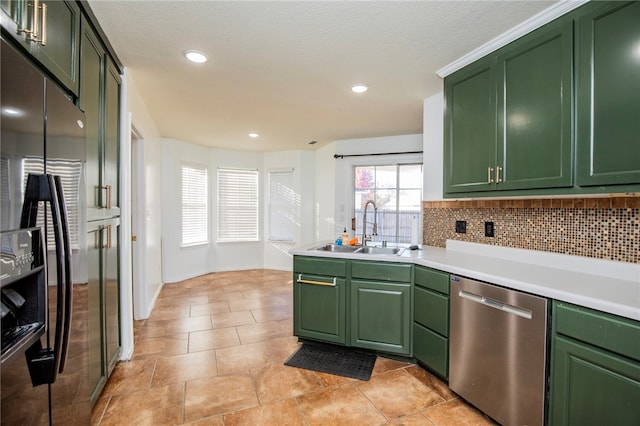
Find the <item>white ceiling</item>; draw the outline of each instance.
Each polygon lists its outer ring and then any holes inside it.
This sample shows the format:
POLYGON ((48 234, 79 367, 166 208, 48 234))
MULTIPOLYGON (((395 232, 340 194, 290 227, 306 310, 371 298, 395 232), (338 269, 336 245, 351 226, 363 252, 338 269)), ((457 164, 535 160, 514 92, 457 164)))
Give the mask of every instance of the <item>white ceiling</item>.
POLYGON ((442 81, 434 72, 550 6, 556 1, 255 1, 116 1, 90 0, 89 4, 120 59, 128 70, 162 136, 208 146, 233 149, 269 151, 295 149, 314 149, 333 140, 422 133, 422 100, 442 90, 442 81), (191 64, 184 59, 182 52, 189 49, 203 50, 211 59, 206 64, 191 64), (349 88, 356 83, 368 84, 368 93, 356 95, 349 88), (249 139, 248 132, 259 132, 260 138, 249 139))

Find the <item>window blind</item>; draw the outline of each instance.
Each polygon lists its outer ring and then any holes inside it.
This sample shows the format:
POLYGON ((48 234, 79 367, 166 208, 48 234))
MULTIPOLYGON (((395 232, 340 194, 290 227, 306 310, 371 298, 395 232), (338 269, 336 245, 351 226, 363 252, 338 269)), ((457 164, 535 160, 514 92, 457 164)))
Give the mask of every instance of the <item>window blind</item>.
MULTIPOLYGON (((63 190, 68 222, 71 248, 75 250, 79 249, 80 185, 80 181, 82 174, 82 161, 63 159, 47 159, 46 166, 46 173, 52 175, 59 176, 61 181, 63 190)), ((29 173, 36 174, 40 174, 45 173, 44 161, 43 158, 33 157, 23 159, 23 193, 26 186, 27 177, 29 173)), ((54 239, 53 226, 51 215, 47 215, 47 243, 49 247, 53 247, 55 243, 54 239)), ((44 216, 41 208, 37 218, 36 225, 44 228, 44 216)))
POLYGON ((295 193, 293 189, 293 171, 275 171, 269 173, 269 240, 274 241, 293 241, 296 206, 295 205, 295 193))
POLYGON ((218 213, 218 242, 258 241, 258 171, 254 170, 232 169, 218 169, 217 175, 218 213))
POLYGON ((182 193, 181 204, 182 246, 185 246, 206 243, 208 239, 207 213, 208 209, 207 184, 207 171, 206 167, 190 165, 182 165, 181 169, 181 189, 182 193))

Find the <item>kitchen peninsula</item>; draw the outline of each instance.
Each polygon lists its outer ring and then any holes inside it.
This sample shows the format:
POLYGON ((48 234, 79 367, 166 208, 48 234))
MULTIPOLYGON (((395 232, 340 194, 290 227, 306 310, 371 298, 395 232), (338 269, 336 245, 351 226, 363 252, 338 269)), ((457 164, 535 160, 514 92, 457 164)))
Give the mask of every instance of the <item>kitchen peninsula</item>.
POLYGON ((623 424, 634 424, 640 415, 631 405, 640 395, 640 265, 448 240, 446 248, 423 247, 419 250, 402 249, 396 254, 370 254, 317 250, 327 245, 319 243, 293 249, 294 263, 294 333, 300 338, 325 341, 411 357, 446 380, 450 380, 449 361, 455 348, 450 347, 450 331, 449 276, 460 276, 549 299, 547 314, 549 343, 545 374, 549 377, 549 400, 546 415, 550 424, 562 424, 569 414, 572 419, 617 414, 623 424), (605 402, 589 406, 591 398, 605 402), (306 281, 329 285, 306 284, 306 281), (580 391, 588 384, 589 391, 580 391))

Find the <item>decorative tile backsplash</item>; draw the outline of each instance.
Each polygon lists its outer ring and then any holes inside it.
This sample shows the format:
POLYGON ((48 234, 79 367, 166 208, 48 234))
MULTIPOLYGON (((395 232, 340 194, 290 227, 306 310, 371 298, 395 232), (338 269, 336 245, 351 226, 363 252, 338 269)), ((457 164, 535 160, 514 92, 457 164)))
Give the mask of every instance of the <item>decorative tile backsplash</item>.
POLYGON ((427 245, 445 247, 447 239, 451 239, 495 245, 567 254, 633 263, 640 263, 640 197, 528 199, 508 200, 429 201, 423 203, 423 242, 427 245), (485 237, 484 221, 494 222, 494 237, 485 237), (466 221, 466 234, 454 232, 456 219, 466 221))

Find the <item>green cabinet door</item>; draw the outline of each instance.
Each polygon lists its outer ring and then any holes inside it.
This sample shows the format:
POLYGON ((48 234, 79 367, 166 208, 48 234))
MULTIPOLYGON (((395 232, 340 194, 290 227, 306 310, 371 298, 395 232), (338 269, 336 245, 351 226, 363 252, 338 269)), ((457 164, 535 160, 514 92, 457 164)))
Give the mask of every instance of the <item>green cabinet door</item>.
POLYGON ((106 367, 109 376, 112 372, 121 354, 120 300, 119 273, 119 254, 120 226, 119 219, 111 219, 106 226, 106 233, 105 238, 107 242, 103 250, 104 262, 103 274, 104 320, 104 339, 106 367))
POLYGON ((294 334, 299 337, 319 340, 346 345, 346 282, 344 278, 331 277, 327 276, 294 273, 294 334))
POLYGON ((496 187, 494 182, 496 159, 496 87, 495 58, 490 57, 479 61, 445 78, 445 100, 446 104, 444 138, 444 193, 455 193, 492 190, 496 187))
POLYGON ((105 51, 87 22, 83 19, 82 24, 81 55, 81 72, 80 89, 78 105, 85 114, 85 129, 86 133, 87 155, 85 172, 86 182, 86 196, 89 220, 95 219, 99 217, 98 211, 101 204, 101 158, 100 149, 102 137, 101 123, 102 101, 103 103, 102 85, 105 63, 105 51))
POLYGON ((411 323, 412 317, 411 306, 411 285, 402 283, 388 283, 351 279, 351 307, 350 311, 351 321, 351 346, 410 356, 411 352, 411 323))
POLYGON ((109 60, 105 75, 105 92, 104 96, 105 102, 105 116, 104 139, 103 182, 103 186, 106 188, 104 192, 107 198, 103 204, 112 210, 111 215, 115 216, 119 215, 119 166, 120 104, 120 91, 121 77, 116 67, 109 60))
POLYGON ((497 56, 498 118, 496 189, 505 190, 562 187, 571 187, 572 183, 572 109, 573 101, 572 78, 573 26, 572 21, 563 20, 544 27, 512 43, 497 56))
POLYGON ((104 243, 104 227, 94 222, 88 224, 87 252, 88 280, 88 305, 89 351, 89 392, 92 405, 98 399, 107 379, 107 372, 103 342, 102 275, 103 254, 102 250, 104 243))
POLYGON ((640 424, 640 410, 638 406, 640 399, 640 364, 629 359, 558 335, 553 341, 553 367, 551 379, 549 424, 553 426, 562 425, 622 425, 635 426, 640 424))
POLYGON ((578 107, 577 124, 577 184, 581 186, 619 184, 640 184, 640 11, 640 2, 595 2, 584 7, 585 13, 578 16, 578 37, 577 98, 578 107))
POLYGON ((76 1, 44 0, 39 2, 36 16, 34 17, 33 2, 24 0, 2 0, 0 4, 1 12, 0 16, 2 25, 13 38, 19 43, 69 90, 78 95, 79 83, 79 55, 81 11, 76 1), (31 31, 35 29, 35 37, 31 31))

